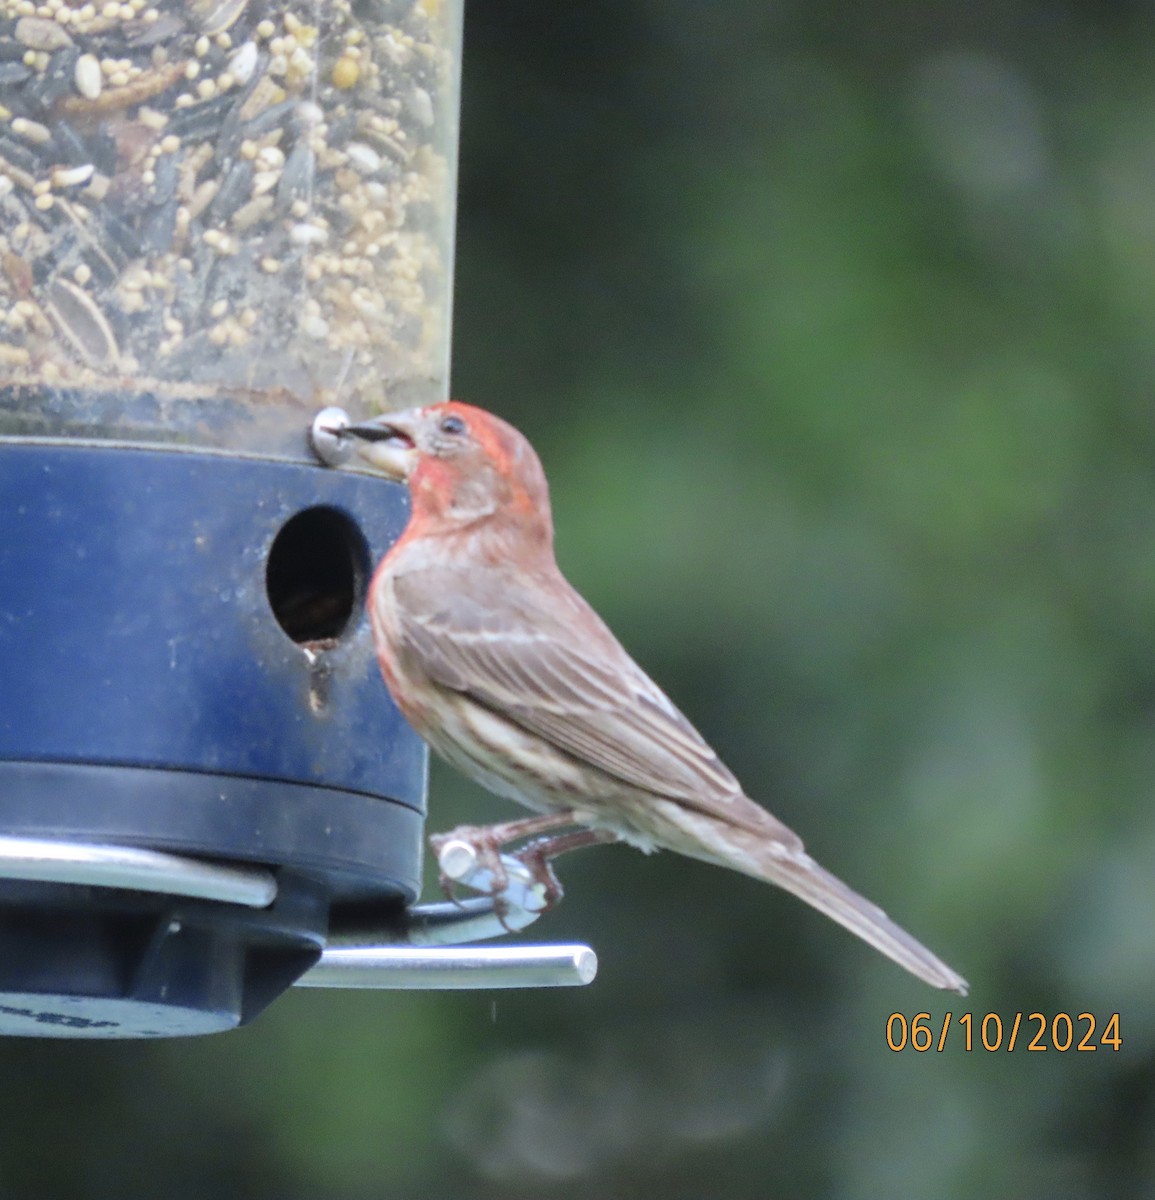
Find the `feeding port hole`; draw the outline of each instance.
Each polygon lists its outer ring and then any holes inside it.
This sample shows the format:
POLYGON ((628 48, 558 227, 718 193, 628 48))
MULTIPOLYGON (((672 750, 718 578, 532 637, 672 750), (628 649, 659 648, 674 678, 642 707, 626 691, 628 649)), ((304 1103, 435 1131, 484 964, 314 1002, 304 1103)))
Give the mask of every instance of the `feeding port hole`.
POLYGON ((370 569, 368 546, 357 524, 345 513, 336 508, 323 506, 300 511, 284 524, 271 545, 267 561, 266 584, 269 603, 279 625, 295 643, 306 644, 339 638, 354 622, 364 600, 370 569))

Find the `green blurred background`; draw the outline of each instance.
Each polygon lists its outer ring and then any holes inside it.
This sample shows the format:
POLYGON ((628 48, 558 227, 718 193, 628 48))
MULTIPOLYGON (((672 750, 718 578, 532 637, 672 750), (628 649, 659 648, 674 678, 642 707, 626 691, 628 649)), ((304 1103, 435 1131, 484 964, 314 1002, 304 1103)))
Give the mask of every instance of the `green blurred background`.
MULTIPOLYGON (((603 963, 597 984, 581 991, 460 995, 292 993, 245 1031, 197 1041, 109 1046, 0 1041, 0 1197, 504 1198, 1102 1198, 1155 1196, 1155 808, 1155 7, 1149 2, 868 3, 487 0, 467 14, 454 391, 517 422, 537 445, 552 478, 561 565, 757 796, 804 835, 817 857, 885 907, 972 981, 971 998, 944 1000, 790 897, 704 865, 607 847, 562 864, 568 899, 534 938, 591 941, 603 963), (1122 1051, 966 1053, 957 1027, 942 1054, 887 1049, 888 1015, 947 1011, 1121 1014, 1122 1051)), ((501 817, 511 810, 439 767, 431 779, 432 826, 501 817)))

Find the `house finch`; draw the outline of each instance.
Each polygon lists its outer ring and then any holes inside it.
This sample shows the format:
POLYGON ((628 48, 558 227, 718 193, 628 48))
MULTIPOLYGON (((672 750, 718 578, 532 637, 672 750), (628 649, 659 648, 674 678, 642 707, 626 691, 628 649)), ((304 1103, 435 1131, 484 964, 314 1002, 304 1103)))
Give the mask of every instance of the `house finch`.
POLYGON ((339 431, 358 439, 361 456, 391 479, 406 481, 412 501, 408 525, 375 572, 367 603, 382 673, 401 712, 436 752, 486 788, 547 816, 496 828, 500 841, 564 823, 579 830, 554 840, 550 853, 598 841, 621 840, 647 851, 663 848, 736 870, 791 891, 933 986, 966 993, 967 982, 884 914, 813 860, 795 833, 751 799, 685 717, 628 655, 602 620, 563 577, 554 558, 552 521, 546 480, 539 459, 526 439, 506 422, 478 408, 452 402, 392 414, 339 431))

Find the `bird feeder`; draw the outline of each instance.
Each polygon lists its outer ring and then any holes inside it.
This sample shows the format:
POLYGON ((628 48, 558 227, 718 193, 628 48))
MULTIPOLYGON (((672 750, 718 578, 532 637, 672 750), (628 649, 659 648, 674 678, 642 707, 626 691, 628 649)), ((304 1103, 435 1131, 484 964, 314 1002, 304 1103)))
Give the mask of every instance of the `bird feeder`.
POLYGON ((570 946, 491 958, 414 949, 497 931, 486 902, 419 908, 426 751, 392 706, 377 673, 362 607, 369 573, 407 519, 403 490, 368 475, 328 470, 313 457, 305 435, 316 409, 335 402, 359 416, 446 396, 461 18, 459 0, 130 0, 126 3, 0 0, 0 662, 0 1033, 111 1037, 210 1032, 246 1022, 292 983, 414 985, 578 981, 592 972, 590 952, 570 946), (362 935, 390 945, 334 946, 362 935))

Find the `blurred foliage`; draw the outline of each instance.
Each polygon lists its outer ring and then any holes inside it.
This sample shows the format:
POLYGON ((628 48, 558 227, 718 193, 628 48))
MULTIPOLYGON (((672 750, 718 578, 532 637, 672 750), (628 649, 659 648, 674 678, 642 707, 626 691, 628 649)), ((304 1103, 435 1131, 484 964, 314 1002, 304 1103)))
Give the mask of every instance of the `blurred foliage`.
MULTIPOLYGON (((606 848, 563 865, 569 897, 539 936, 591 940, 603 961, 599 982, 583 992, 483 995, 292 993, 248 1030, 200 1042, 118 1046, 0 1044, 0 1197, 126 1196, 571 1198, 884 1197, 1120 1198, 1155 1195, 1155 870, 1155 72, 1155 11, 1146 2, 848 3, 490 0, 467 17, 454 392, 511 418, 536 441, 551 477, 562 566, 758 796, 804 835, 817 857, 882 904, 971 979, 972 998, 947 1003, 792 899, 703 865, 606 848), (940 1055, 887 1050, 887 1015, 928 1011, 1121 1014, 1122 1052, 966 1053, 957 1035, 940 1055)), ((430 796, 436 827, 506 814, 500 803, 437 768, 430 796)))

